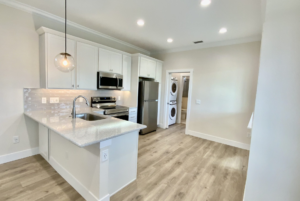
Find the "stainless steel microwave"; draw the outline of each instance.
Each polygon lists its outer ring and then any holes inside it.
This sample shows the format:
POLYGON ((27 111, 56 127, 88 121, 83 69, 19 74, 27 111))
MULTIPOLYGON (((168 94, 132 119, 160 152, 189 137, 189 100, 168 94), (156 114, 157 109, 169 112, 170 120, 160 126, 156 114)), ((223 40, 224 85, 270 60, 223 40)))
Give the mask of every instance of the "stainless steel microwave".
POLYGON ((99 71, 98 73, 97 71, 97 88, 100 89, 121 90, 122 88, 123 90, 123 75, 114 73, 108 73, 99 71))

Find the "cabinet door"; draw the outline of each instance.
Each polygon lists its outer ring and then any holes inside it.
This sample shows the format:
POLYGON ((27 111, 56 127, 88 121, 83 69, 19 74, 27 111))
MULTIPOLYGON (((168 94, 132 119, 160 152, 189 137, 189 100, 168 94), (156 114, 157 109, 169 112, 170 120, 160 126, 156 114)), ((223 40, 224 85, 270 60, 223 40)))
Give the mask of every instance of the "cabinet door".
POLYGON ((110 52, 110 56, 111 68, 113 70, 111 70, 113 73, 122 74, 122 65, 123 61, 122 54, 114 52, 110 52))
POLYGON ((140 71, 139 76, 142 77, 151 78, 155 78, 156 65, 156 61, 151 60, 146 58, 141 57, 140 64, 140 71))
POLYGON ((147 77, 154 78, 156 77, 156 63, 158 62, 151 60, 149 60, 148 63, 148 74, 149 76, 147 77))
POLYGON ((49 135, 48 128, 41 124, 39 124, 39 151, 42 156, 48 161, 49 159, 49 135))
POLYGON ((90 45, 78 42, 77 45, 77 88, 80 89, 84 89, 97 90, 97 80, 98 60, 98 48, 90 45))
POLYGON ((126 55, 123 55, 123 91, 130 91, 131 83, 131 57, 126 55))
MULTIPOLYGON (((74 88, 75 83, 74 76, 74 70, 70 72, 63 72, 59 70, 55 67, 54 60, 56 56, 60 53, 65 52, 65 38, 50 34, 47 34, 47 66, 47 88, 58 88, 70 89, 74 88)), ((68 39, 67 42, 67 53, 71 54, 76 61, 75 48, 76 50, 76 42, 72 40, 68 39)))
POLYGON ((161 62, 157 62, 156 67, 156 74, 155 78, 156 76, 155 81, 158 82, 159 82, 159 87, 158 102, 158 111, 157 124, 160 124, 160 116, 161 100, 161 90, 162 74, 162 64, 161 62))
POLYGON ((141 57, 140 59, 139 74, 140 77, 149 77, 148 72, 148 59, 141 57))
POLYGON ((99 49, 99 71, 110 72, 111 70, 110 53, 111 52, 103 49, 99 49))

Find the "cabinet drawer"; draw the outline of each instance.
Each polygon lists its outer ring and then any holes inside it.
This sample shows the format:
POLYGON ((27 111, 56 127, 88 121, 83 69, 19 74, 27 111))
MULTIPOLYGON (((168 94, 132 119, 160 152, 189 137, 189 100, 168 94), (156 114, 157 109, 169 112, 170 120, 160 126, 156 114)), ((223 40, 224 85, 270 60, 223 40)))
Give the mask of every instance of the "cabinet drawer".
POLYGON ((133 118, 137 118, 137 115, 135 114, 129 114, 129 119, 133 118))
POLYGON ((129 121, 132 122, 136 123, 137 121, 137 117, 135 116, 131 116, 133 117, 129 117, 129 121))
POLYGON ((133 111, 129 111, 129 116, 133 116, 132 115, 136 116, 137 115, 137 111, 135 110, 133 111))
POLYGON ((131 114, 137 113, 137 108, 131 108, 130 110, 129 108, 129 113, 133 113, 131 114))

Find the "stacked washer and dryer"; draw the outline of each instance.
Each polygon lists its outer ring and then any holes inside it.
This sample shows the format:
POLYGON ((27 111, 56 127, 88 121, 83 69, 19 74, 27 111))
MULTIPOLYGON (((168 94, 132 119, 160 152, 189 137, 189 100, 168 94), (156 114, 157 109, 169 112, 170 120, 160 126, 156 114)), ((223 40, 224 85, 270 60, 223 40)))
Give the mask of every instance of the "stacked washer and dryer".
POLYGON ((169 119, 168 124, 171 125, 176 123, 177 111, 177 102, 178 86, 178 82, 177 78, 173 77, 171 77, 170 87, 169 102, 169 119))

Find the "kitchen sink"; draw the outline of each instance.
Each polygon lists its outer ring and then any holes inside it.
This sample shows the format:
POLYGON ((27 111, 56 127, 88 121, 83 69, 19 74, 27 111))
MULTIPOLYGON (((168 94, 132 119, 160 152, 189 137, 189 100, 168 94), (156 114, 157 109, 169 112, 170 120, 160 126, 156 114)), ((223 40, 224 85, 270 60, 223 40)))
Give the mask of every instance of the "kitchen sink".
POLYGON ((77 113, 76 118, 78 118, 88 121, 96 121, 106 119, 103 117, 87 113, 80 113, 82 114, 78 114, 77 113))

